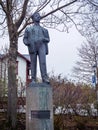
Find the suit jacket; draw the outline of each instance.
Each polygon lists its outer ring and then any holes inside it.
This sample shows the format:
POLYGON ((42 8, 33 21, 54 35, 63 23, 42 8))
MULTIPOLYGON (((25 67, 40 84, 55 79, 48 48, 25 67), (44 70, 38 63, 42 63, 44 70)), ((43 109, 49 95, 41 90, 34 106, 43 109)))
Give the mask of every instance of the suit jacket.
MULTIPOLYGON (((35 42, 35 38, 34 40, 35 34, 34 26, 30 26, 32 27, 27 27, 24 34, 23 41, 26 46, 28 46, 29 53, 36 53, 35 42)), ((42 38, 41 42, 44 43, 45 43, 46 50, 46 54, 48 54, 48 44, 50 40, 48 32, 48 30, 44 28, 39 25, 42 31, 43 35, 41 38, 42 38)))

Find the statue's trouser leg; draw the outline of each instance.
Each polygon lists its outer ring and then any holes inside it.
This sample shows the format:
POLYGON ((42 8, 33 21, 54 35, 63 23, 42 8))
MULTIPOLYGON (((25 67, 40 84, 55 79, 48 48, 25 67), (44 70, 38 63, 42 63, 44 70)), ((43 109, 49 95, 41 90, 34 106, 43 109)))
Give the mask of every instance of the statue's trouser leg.
POLYGON ((37 54, 30 54, 31 64, 31 72, 32 80, 36 81, 36 75, 37 63, 37 54))
POLYGON ((46 77, 47 79, 47 74, 46 61, 46 55, 45 44, 42 44, 39 49, 38 53, 39 59, 39 63, 40 67, 41 75, 43 82, 45 79, 46 77))

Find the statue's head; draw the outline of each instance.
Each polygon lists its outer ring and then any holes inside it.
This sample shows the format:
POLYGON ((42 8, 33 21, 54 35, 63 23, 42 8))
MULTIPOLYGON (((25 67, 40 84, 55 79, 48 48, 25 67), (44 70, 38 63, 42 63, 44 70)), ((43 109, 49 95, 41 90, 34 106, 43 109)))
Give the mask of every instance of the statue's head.
POLYGON ((34 22, 40 22, 41 17, 39 13, 37 12, 35 12, 31 17, 34 22))

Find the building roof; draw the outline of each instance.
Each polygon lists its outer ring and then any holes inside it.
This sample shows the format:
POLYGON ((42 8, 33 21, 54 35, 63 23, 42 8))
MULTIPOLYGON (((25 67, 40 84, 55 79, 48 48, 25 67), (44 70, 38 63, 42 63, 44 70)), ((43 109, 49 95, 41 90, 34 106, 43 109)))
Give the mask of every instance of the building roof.
POLYGON ((29 54, 22 54, 18 52, 18 56, 22 57, 24 59, 28 62, 30 62, 30 59, 29 54))
MULTIPOLYGON (((18 56, 19 56, 25 60, 30 63, 30 58, 29 54, 22 54, 18 52, 18 56)), ((5 54, 7 55, 1 54, 0 55, 0 59, 3 59, 7 57, 9 55, 5 54)))
POLYGON ((29 54, 23 54, 24 57, 30 61, 30 57, 29 54))

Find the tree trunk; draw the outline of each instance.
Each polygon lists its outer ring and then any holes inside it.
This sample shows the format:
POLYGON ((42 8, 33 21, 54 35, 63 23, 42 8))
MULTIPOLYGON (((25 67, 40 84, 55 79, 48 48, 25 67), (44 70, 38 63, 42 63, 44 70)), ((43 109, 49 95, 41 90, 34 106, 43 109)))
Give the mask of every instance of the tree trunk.
POLYGON ((16 126, 17 110, 17 90, 16 75, 16 67, 17 53, 17 49, 18 39, 17 35, 14 35, 10 41, 9 55, 8 64, 8 119, 12 129, 15 130, 16 126))

